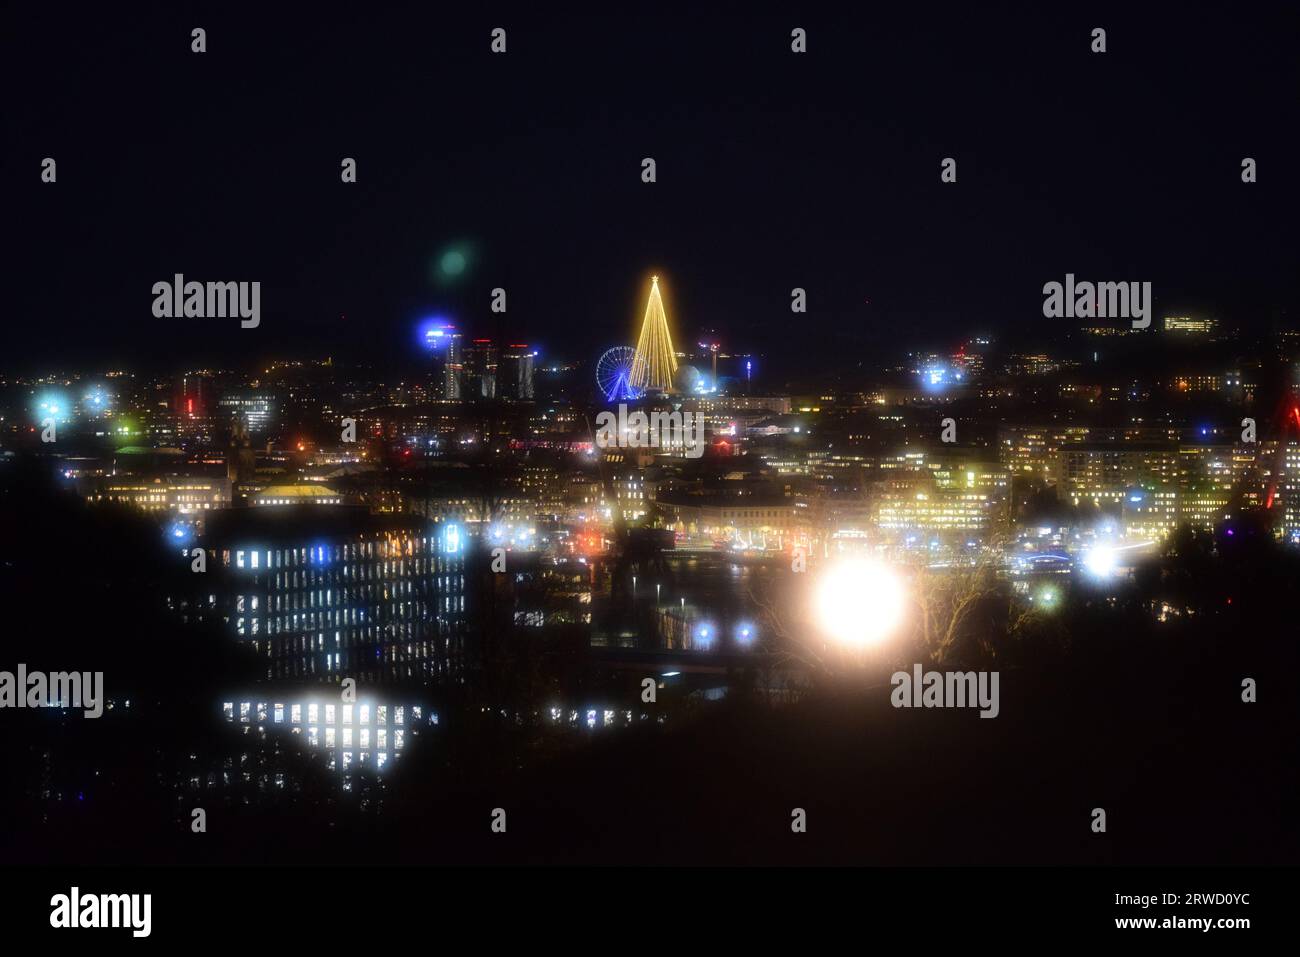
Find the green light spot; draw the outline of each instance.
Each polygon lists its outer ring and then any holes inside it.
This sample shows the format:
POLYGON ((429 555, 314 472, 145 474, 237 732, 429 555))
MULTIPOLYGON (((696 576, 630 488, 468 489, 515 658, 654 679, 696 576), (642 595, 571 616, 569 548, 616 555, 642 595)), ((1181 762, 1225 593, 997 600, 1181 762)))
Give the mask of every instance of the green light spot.
POLYGON ((464 272, 467 264, 466 256, 460 250, 450 250, 443 255, 440 261, 440 269, 445 276, 452 277, 458 276, 464 272))

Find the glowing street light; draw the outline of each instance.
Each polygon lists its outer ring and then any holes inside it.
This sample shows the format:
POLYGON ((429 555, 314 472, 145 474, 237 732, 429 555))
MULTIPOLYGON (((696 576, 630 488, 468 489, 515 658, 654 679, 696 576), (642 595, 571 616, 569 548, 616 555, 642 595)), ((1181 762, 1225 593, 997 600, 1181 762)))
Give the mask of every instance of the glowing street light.
POLYGON ((820 627, 840 644, 852 649, 865 649, 880 644, 900 626, 904 615, 905 587, 900 577, 894 570, 880 562, 856 558, 842 560, 829 567, 816 587, 815 606, 820 627))
POLYGON ((1084 555, 1083 562, 1086 570, 1095 577, 1102 579, 1111 577, 1116 571, 1118 564, 1118 557, 1115 549, 1106 545, 1096 545, 1084 555))
POLYGON ((743 621, 737 625, 735 630, 737 642, 743 646, 748 646, 752 644, 756 635, 756 628, 751 622, 743 621))

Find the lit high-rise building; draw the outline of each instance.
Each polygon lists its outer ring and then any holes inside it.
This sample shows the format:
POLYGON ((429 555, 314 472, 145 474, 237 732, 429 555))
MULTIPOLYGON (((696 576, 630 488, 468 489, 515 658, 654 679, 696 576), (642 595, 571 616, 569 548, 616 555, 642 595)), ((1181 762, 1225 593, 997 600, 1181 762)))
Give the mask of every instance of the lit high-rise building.
POLYGON ((427 327, 424 331, 424 341, 433 358, 433 377, 441 399, 454 399, 461 398, 461 382, 464 361, 461 335, 450 323, 438 322, 427 327))
POLYGON ((1283 504, 1283 534, 1286 541, 1295 544, 1300 544, 1300 445, 1293 441, 1286 444, 1281 484, 1283 504))
POLYGON ((1122 503, 1129 488, 1136 487, 1176 487, 1181 466, 1178 448, 1172 444, 1125 442, 1121 443, 1081 443, 1060 448, 1058 478, 1062 495, 1074 505, 1089 501, 1098 506, 1122 503))
POLYGON ((485 338, 473 339, 465 346, 460 396, 467 399, 482 398, 495 398, 497 393, 498 350, 495 341, 485 338))
POLYGON ((264 435, 274 424, 276 405, 274 397, 267 393, 248 391, 238 391, 224 394, 217 404, 227 422, 239 414, 245 418, 249 435, 264 435))
MULTIPOLYGON (((335 694, 297 692, 286 696, 274 691, 269 701, 264 688, 222 702, 222 714, 227 723, 238 726, 255 737, 258 747, 266 748, 269 735, 285 734, 297 739, 300 747, 323 753, 325 767, 345 773, 358 768, 380 772, 401 758, 412 739, 438 723, 438 715, 426 706, 363 693, 354 702, 342 703, 335 694)), ((229 783, 227 771, 223 783, 229 783)))
POLYGON ((534 399, 534 358, 537 353, 525 344, 511 344, 501 349, 496 376, 497 394, 505 398, 524 400, 534 399))
POLYGON ((1005 497, 995 485, 978 481, 974 471, 968 481, 962 471, 961 481, 944 482, 933 473, 916 472, 893 476, 878 483, 870 496, 875 508, 875 525, 889 542, 917 547, 929 547, 936 536, 963 539, 980 538, 991 530, 1005 513, 1005 497))
POLYGON ((221 619, 236 640, 250 643, 264 664, 266 678, 338 681, 348 677, 364 682, 442 680, 459 671, 464 661, 465 590, 463 529, 459 524, 431 522, 412 515, 377 515, 353 506, 271 506, 213 512, 204 535, 209 564, 198 605, 201 614, 221 619))
POLYGON ((173 409, 175 434, 180 441, 189 440, 211 444, 220 433, 215 415, 216 409, 213 380, 211 374, 200 372, 188 372, 177 381, 173 402, 173 409))

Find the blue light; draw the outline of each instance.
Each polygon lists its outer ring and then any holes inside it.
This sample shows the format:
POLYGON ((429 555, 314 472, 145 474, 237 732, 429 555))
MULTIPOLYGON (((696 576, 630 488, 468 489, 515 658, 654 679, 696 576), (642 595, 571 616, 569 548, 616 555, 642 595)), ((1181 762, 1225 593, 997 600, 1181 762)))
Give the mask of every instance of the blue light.
POLYGON ((69 422, 72 405, 61 393, 48 393, 39 397, 35 407, 40 421, 51 417, 57 422, 69 422))
POLYGON ((455 332, 454 326, 442 316, 435 316, 422 321, 418 328, 418 337, 421 344, 426 348, 432 350, 446 350, 455 332))
POLYGON ((942 391, 949 385, 950 377, 950 370, 943 366, 935 366, 926 367, 920 373, 923 386, 927 391, 934 392, 942 391))
POLYGON ((757 630, 751 622, 743 621, 737 624, 735 634, 737 643, 747 646, 752 644, 756 636, 757 630))
POLYGON ((629 373, 625 372, 620 372, 614 379, 605 397, 607 401, 612 402, 620 399, 632 397, 634 391, 631 387, 629 373))
POLYGON ((448 554, 458 554, 461 550, 462 543, 461 536, 461 531, 459 525, 451 524, 446 527, 443 534, 444 552, 448 554))

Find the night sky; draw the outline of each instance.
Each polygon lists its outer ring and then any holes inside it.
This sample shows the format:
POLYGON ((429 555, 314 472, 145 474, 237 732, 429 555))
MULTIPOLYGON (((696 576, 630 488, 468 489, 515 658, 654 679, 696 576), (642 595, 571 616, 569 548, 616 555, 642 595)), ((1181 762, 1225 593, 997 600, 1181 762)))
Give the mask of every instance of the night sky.
POLYGON ((679 339, 716 326, 728 347, 758 351, 809 369, 925 339, 940 347, 980 329, 1005 337, 1043 330, 1041 285, 1073 271, 1080 279, 1152 281, 1157 315, 1198 310, 1255 329, 1296 316, 1296 65, 1293 25, 1255 7, 1141 13, 1089 4, 1066 10, 991 11, 981 4, 946 15, 934 8, 788 4, 763 14, 737 3, 719 12, 655 4, 624 5, 606 20, 537 3, 529 11, 469 3, 379 13, 366 3, 344 16, 325 6, 213 5, 208 13, 130 6, 81 13, 29 3, 5 19, 3 168, 7 271, 3 368, 34 370, 80 362, 179 365, 325 352, 388 362, 414 351, 417 320, 442 313, 471 333, 499 333, 541 345, 544 355, 586 360, 632 338, 648 272, 660 270, 679 339), (154 318, 151 286, 179 271, 192 279, 262 281, 262 327, 243 331, 236 320, 154 318), (470 249, 469 268, 456 282, 437 283, 432 268, 451 246, 470 249), (492 286, 507 288, 510 310, 501 329, 487 307, 492 286), (791 287, 808 289, 809 315, 790 315, 791 287), (1259 183, 1243 185, 1239 165, 1246 155, 1259 161, 1259 183), (508 29, 508 53, 489 53, 492 27, 508 29), (340 183, 342 157, 358 159, 358 184, 340 183), (790 53, 790 29, 807 29, 809 53, 790 53), (940 183, 940 159, 957 158, 958 183, 940 183), (1092 27, 1107 28, 1108 53, 1089 52, 1092 27), (42 157, 58 160, 58 183, 40 183, 42 157), (190 53, 192 27, 207 29, 208 53, 190 53), (657 160, 658 183, 642 184, 640 160, 657 160))

